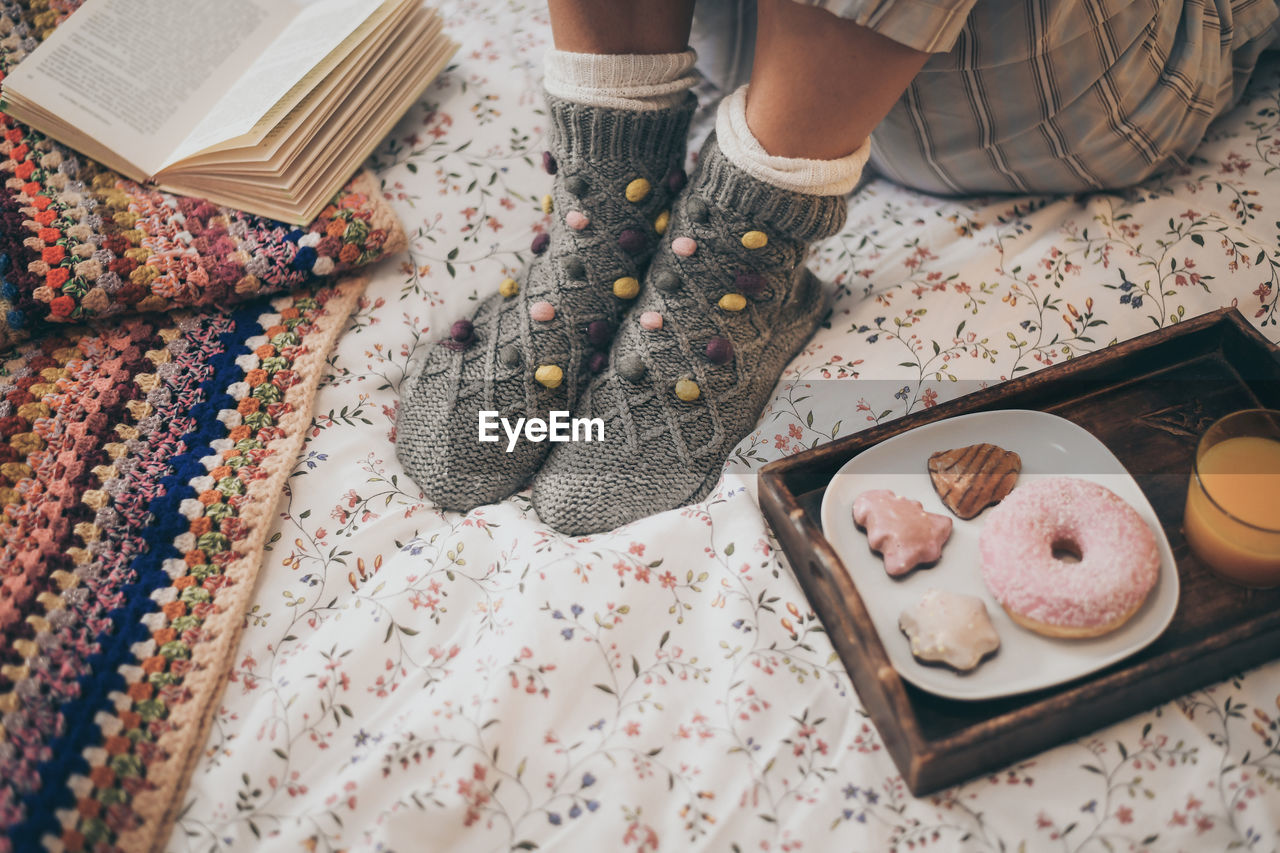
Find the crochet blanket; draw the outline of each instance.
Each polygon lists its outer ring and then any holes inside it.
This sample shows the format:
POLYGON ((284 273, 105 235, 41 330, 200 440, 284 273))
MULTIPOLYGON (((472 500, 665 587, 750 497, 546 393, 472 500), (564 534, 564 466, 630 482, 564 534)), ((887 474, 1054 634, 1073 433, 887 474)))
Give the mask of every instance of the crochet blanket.
MULTIPOLYGON (((0 850, 150 849, 165 839, 226 678, 262 558, 274 508, 302 443, 329 352, 361 295, 365 280, 347 274, 403 246, 404 235, 373 177, 357 176, 308 228, 298 228, 141 187, 0 114, 0 850), (330 281, 307 291, 320 275, 330 281)), ((0 0, 0 76, 79 6, 79 0, 0 0)))

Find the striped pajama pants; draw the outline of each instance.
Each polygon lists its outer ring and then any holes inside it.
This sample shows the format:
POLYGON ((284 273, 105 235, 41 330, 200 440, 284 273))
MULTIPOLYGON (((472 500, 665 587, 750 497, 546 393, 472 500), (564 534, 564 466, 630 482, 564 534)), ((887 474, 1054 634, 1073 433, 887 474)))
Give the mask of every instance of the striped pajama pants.
MULTIPOLYGON (((1235 104, 1264 49, 1280 46, 1280 0, 818 0, 812 3, 932 56, 872 136, 871 164, 877 172, 904 185, 935 194, 1062 192, 1121 187, 1186 163, 1213 119, 1235 104)), ((726 93, 748 79, 755 28, 754 0, 699 0, 693 38, 704 74, 726 93)))

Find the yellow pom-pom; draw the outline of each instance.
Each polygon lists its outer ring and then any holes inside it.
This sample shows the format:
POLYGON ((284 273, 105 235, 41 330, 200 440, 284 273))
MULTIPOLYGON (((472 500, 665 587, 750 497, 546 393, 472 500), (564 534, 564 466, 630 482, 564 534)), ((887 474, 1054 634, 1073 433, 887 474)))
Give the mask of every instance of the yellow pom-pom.
POLYGON ((665 233, 669 224, 670 219, 670 215, 669 211, 663 211, 656 217, 654 224, 654 228, 657 234, 661 235, 665 233))
POLYGON ((642 201, 649 194, 651 187, 650 182, 643 178, 637 178, 629 183, 625 190, 625 196, 627 200, 634 203, 642 201))
POLYGON ((691 402, 697 400, 700 396, 700 389, 695 381, 688 379, 681 379, 676 382, 675 389, 676 396, 681 400, 687 402, 691 402))
POLYGON ((550 214, 554 208, 554 203, 551 194, 547 194, 542 197, 540 206, 543 213, 550 214))
POLYGON ((763 232, 756 230, 745 232, 741 240, 742 244, 747 248, 752 250, 762 248, 768 244, 768 236, 763 232))
POLYGON ((535 379, 541 384, 548 388, 554 389, 562 383, 563 379, 563 371, 558 365, 543 365, 538 367, 535 373, 535 379))
POLYGON ((519 284, 515 279, 508 277, 503 280, 499 286, 499 294, 505 298, 509 298, 513 297, 519 293, 519 284))
POLYGON ((613 292, 616 297, 623 299, 633 299, 638 295, 640 287, 637 278, 627 276, 617 279, 613 285, 613 292))
POLYGON ((718 302, 718 306, 722 309, 728 311, 741 311, 746 307, 747 301, 741 294, 733 293, 729 293, 722 296, 718 302))

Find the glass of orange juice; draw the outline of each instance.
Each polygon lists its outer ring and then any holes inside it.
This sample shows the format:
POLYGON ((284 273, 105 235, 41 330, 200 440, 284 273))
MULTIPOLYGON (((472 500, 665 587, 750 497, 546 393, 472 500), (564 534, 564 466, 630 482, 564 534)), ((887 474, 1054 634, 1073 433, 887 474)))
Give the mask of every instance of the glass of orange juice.
POLYGON ((1266 588, 1280 585, 1280 410, 1252 409, 1229 414, 1211 425, 1198 442, 1184 516, 1184 531, 1188 544, 1202 561, 1225 578, 1249 587, 1266 588))

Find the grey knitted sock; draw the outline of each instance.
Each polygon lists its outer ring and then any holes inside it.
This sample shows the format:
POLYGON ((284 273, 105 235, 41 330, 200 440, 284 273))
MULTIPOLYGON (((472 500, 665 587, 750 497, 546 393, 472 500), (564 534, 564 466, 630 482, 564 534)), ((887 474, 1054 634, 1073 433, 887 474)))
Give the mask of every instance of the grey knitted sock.
POLYGON ((803 264, 810 243, 838 232, 846 219, 845 197, 804 195, 777 188, 748 175, 724 157, 713 134, 703 149, 697 174, 675 204, 670 227, 646 277, 644 290, 613 343, 610 367, 591 384, 574 416, 604 420, 605 442, 558 444, 534 480, 533 503, 541 519, 562 532, 577 534, 597 532, 705 497, 719 478, 727 455, 755 424, 785 365, 811 336, 825 307, 821 286, 803 264))
POLYGON ((555 177, 547 205, 553 212, 551 232, 536 236, 531 247, 535 257, 520 281, 509 279, 466 320, 455 321, 447 337, 432 347, 418 376, 409 378, 397 421, 397 455, 412 478, 432 501, 445 508, 464 510, 509 496, 530 479, 548 453, 551 444, 520 439, 511 453, 502 428, 495 443, 478 441, 480 412, 492 410, 515 425, 518 418, 547 418, 552 410, 572 411, 592 375, 606 366, 608 348, 622 314, 638 295, 639 281, 666 228, 670 201, 685 184, 683 166, 688 125, 696 99, 690 94, 679 106, 670 109, 635 111, 588 106, 548 96, 550 149, 542 160, 547 171, 555 177))

